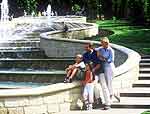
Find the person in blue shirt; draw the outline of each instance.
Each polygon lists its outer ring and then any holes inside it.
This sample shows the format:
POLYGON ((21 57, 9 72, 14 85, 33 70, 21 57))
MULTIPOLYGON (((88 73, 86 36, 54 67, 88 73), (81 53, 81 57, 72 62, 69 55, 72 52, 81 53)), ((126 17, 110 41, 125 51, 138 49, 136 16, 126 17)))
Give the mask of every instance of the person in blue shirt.
POLYGON ((103 37, 105 38, 102 38, 100 42, 101 42, 101 47, 100 47, 96 49, 98 52, 98 56, 100 59, 101 60, 104 62, 104 72, 106 80, 107 85, 109 90, 110 95, 110 99, 112 99, 113 93, 112 84, 112 80, 115 66, 114 63, 114 50, 110 47, 109 43, 109 39, 107 37, 103 37))
POLYGON ((83 55, 83 61, 86 63, 84 64, 88 63, 92 63, 93 66, 92 71, 94 73, 95 77, 95 83, 94 92, 96 100, 99 98, 100 98, 100 87, 99 89, 97 85, 98 81, 99 81, 101 85, 104 97, 105 107, 103 108, 108 109, 110 108, 110 98, 108 87, 107 87, 105 78, 104 73, 103 65, 103 61, 99 59, 97 55, 97 51, 94 49, 93 48, 92 44, 90 43, 86 43, 88 44, 85 44, 84 48, 86 52, 83 55))

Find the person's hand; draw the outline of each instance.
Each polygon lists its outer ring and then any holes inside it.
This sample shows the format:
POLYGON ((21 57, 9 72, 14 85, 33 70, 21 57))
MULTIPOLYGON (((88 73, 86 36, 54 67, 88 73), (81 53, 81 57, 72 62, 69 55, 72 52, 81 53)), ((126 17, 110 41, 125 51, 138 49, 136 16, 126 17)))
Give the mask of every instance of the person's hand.
POLYGON ((92 72, 95 73, 95 69, 93 67, 92 72))

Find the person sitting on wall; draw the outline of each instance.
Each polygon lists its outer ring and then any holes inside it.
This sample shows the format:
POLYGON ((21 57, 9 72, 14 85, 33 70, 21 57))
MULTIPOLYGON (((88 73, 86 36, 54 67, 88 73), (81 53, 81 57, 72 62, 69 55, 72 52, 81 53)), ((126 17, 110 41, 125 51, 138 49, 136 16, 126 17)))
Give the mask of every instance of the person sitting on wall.
POLYGON ((69 65, 67 69, 66 67, 66 72, 67 74, 64 80, 64 83, 71 83, 73 78, 78 75, 83 75, 83 73, 85 70, 85 65, 83 61, 82 62, 83 56, 81 54, 77 54, 75 59, 75 63, 73 65, 69 65))

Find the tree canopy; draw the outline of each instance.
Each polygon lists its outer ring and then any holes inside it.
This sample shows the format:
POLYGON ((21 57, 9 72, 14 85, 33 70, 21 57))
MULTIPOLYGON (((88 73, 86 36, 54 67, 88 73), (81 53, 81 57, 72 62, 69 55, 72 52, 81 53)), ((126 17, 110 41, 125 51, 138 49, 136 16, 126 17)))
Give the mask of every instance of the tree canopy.
MULTIPOLYGON (((31 14, 33 11, 37 13, 37 12, 41 11, 39 12, 45 11, 48 4, 51 4, 53 10, 58 12, 58 15, 65 15, 72 14, 76 11, 77 11, 81 10, 83 14, 89 18, 94 19, 98 17, 99 16, 104 15, 104 17, 110 19, 114 17, 117 19, 129 19, 135 22, 150 22, 150 0, 9 0, 10 3, 14 5, 13 1, 14 3, 15 1, 18 10, 24 10, 29 14, 31 14)), ((15 13, 17 12, 15 11, 11 11, 15 13)), ((13 6, 12 7, 12 9, 15 9, 13 6)))

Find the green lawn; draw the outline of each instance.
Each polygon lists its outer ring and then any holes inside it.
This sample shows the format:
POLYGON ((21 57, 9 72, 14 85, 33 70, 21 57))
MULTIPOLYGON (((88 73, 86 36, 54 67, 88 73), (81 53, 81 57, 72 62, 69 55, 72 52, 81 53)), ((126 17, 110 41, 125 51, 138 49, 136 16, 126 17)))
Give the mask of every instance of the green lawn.
MULTIPOLYGON (((113 43, 125 46, 134 50, 138 52, 142 55, 145 54, 149 54, 150 56, 150 27, 149 29, 142 26, 133 26, 129 23, 125 21, 116 21, 110 20, 106 20, 104 21, 96 21, 96 22, 99 26, 100 29, 106 29, 110 30, 114 32, 114 34, 109 36, 110 41, 113 43)), ((98 35, 94 40, 99 40, 99 39, 98 35)))
POLYGON ((142 113, 140 114, 150 114, 150 111, 146 111, 142 113))

